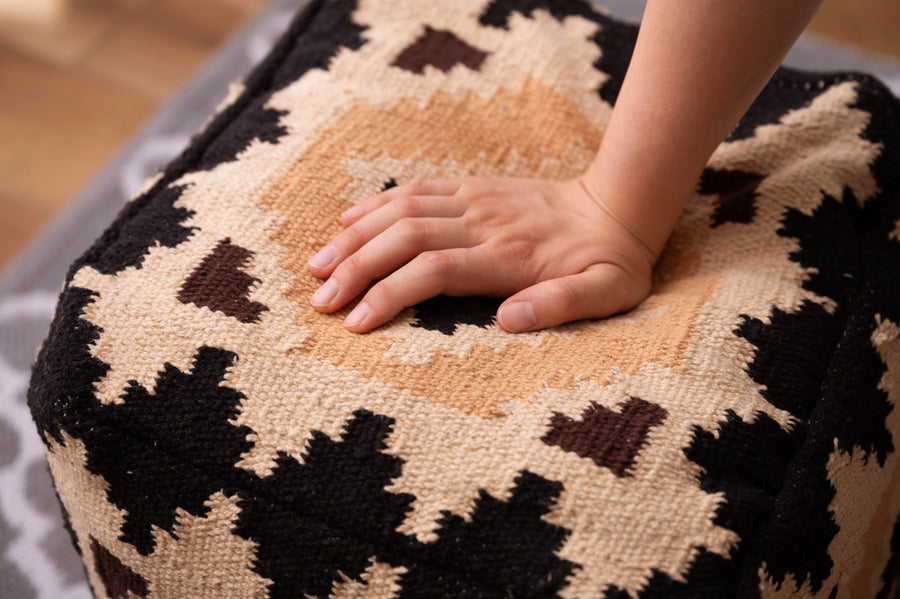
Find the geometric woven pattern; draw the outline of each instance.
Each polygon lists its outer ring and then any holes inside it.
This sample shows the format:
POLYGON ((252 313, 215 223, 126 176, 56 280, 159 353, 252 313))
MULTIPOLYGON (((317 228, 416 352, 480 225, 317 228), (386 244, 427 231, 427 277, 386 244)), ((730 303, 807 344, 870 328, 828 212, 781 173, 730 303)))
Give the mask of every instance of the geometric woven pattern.
POLYGON ((628 62, 637 28, 614 21, 579 0, 462 0, 436 4, 414 0, 335 0, 311 3, 268 57, 229 98, 182 155, 146 184, 97 243, 71 267, 53 326, 36 363, 29 400, 71 528, 97 597, 863 597, 886 596, 894 580, 894 527, 900 508, 900 412, 900 282, 900 104, 879 82, 862 75, 779 71, 729 138, 716 150, 655 271, 652 295, 628 314, 525 334, 507 334, 495 324, 496 299, 436 297, 366 335, 348 333, 339 314, 323 315, 308 304, 320 282, 307 272, 306 260, 340 230, 339 213, 384 188, 410 181, 473 175, 566 178, 580 175, 596 153, 628 62))

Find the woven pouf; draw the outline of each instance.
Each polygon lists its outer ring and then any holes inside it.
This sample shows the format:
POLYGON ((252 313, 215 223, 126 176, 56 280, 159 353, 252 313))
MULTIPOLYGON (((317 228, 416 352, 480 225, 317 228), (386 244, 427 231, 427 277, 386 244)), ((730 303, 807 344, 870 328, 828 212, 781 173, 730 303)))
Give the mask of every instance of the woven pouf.
POLYGON ((864 75, 779 72, 728 139, 716 150, 657 267, 651 296, 628 314, 527 334, 506 334, 493 320, 499 299, 437 297, 406 310, 387 325, 362 336, 344 330, 342 316, 317 313, 308 301, 321 282, 308 273, 306 261, 341 229, 338 214, 384 188, 411 181, 472 175, 566 178, 580 174, 595 156, 638 31, 577 0, 338 0, 310 3, 266 60, 231 95, 183 154, 140 191, 96 244, 69 271, 54 323, 35 363, 30 402, 64 509, 97 598, 413 598, 888 597, 895 582, 900 506, 900 226, 898 101, 878 82, 864 75))

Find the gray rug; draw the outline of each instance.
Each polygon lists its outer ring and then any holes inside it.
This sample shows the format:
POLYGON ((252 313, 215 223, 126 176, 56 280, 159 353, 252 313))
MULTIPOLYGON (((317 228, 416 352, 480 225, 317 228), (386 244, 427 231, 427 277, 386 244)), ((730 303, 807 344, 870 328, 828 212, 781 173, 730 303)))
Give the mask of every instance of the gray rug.
MULTIPOLYGON (((24 400, 32 358, 47 329, 66 268, 98 235, 134 191, 185 146, 227 90, 229 82, 239 77, 264 56, 304 0, 275 0, 225 48, 125 146, 51 225, 0 277, 0 598, 86 598, 91 596, 79 559, 63 527, 41 447, 24 400)), ((875 73, 900 96, 900 64, 806 36, 794 47, 785 64, 810 70, 860 70, 875 73)), ((631 0, 605 2, 617 16, 639 20, 643 4, 631 0)))

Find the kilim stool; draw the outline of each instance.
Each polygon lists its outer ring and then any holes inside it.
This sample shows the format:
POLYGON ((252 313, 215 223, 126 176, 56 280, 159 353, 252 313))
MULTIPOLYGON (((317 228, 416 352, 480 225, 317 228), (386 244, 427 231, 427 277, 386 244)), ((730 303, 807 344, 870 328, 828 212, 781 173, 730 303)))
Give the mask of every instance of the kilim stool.
POLYGON ((506 334, 494 323, 495 299, 435 297, 366 335, 348 333, 338 315, 319 314, 308 303, 318 284, 305 261, 341 229, 337 215, 365 197, 406 181, 474 175, 570 178, 584 171, 599 145, 636 38, 636 26, 616 22, 581 0, 335 0, 310 2, 269 56, 231 95, 182 155, 138 192, 107 231, 68 273, 53 326, 35 364, 29 400, 71 529, 97 597, 248 598, 669 598, 889 597, 898 581, 900 485, 900 102, 867 75, 779 71, 729 138, 716 150, 656 269, 652 294, 629 314, 527 334, 506 334))

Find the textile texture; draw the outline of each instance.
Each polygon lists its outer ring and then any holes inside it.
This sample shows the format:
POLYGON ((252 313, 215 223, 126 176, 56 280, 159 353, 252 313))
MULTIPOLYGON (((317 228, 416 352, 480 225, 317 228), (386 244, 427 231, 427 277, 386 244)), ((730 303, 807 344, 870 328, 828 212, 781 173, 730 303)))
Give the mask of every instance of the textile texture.
POLYGON ((181 156, 145 185, 93 247, 71 266, 51 330, 34 366, 29 400, 64 510, 97 597, 640 597, 889 597, 895 583, 895 524, 900 508, 899 414, 894 408, 900 389, 900 106, 888 90, 867 75, 779 72, 728 139, 716 150, 658 265, 651 296, 629 314, 530 334, 506 335, 493 322, 497 299, 438 297, 411 308, 374 333, 356 336, 342 329, 342 315, 321 315, 308 304, 319 282, 306 271, 306 260, 339 230, 338 213, 377 191, 412 180, 478 175, 572 177, 583 171, 599 147, 637 32, 576 0, 460 0, 453 2, 332 0, 311 3, 265 61, 229 97, 181 156))

